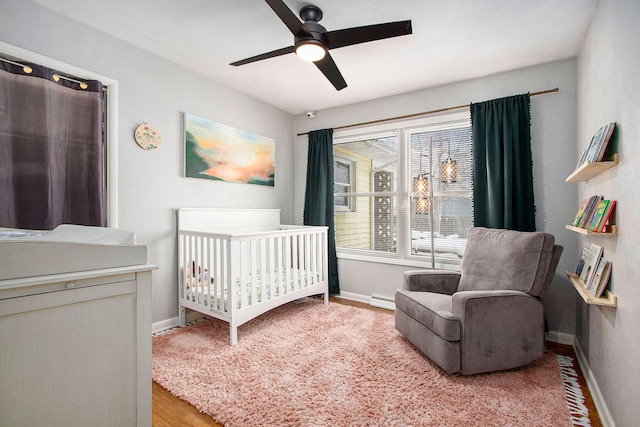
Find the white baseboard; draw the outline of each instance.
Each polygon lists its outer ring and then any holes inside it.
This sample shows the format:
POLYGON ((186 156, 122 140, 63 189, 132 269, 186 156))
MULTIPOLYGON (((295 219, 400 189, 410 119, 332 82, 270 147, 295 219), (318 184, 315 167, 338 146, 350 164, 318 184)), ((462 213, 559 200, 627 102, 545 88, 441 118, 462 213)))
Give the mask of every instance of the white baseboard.
MULTIPOLYGON (((172 318, 166 319, 152 324, 152 332, 153 334, 179 326, 179 317, 174 317, 172 318)), ((208 317, 203 314, 195 311, 188 310, 186 316, 186 323, 190 323, 203 318, 208 317)))
POLYGON ((573 345, 576 356, 595 406, 597 410, 603 426, 606 427, 615 427, 615 424, 608 408, 589 365, 586 357, 577 339, 574 339, 573 345))
POLYGON ((336 297, 348 300, 355 301, 371 305, 372 306, 386 309, 391 310, 395 310, 395 304, 392 298, 377 295, 373 294, 369 296, 361 294, 340 291, 342 292, 336 297))
POLYGON ((179 322, 178 317, 175 317, 167 319, 158 322, 154 322, 152 325, 152 332, 153 334, 178 326, 179 322))
POLYGON ((338 294, 338 298, 342 298, 348 300, 360 302, 369 304, 369 296, 367 296, 360 294, 348 292, 341 291, 339 295, 338 294))
POLYGON ((546 340, 557 343, 567 345, 573 345, 575 339, 574 335, 556 331, 550 331, 546 333, 546 340))
POLYGON ((395 302, 393 298, 372 294, 369 300, 369 305, 376 307, 385 309, 395 311, 395 302))

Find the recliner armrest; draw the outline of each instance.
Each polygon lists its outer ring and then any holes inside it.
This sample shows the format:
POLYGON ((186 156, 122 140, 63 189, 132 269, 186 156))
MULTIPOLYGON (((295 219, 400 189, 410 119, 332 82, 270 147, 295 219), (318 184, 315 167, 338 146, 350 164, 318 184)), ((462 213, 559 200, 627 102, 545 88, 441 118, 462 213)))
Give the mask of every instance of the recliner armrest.
MULTIPOLYGON (((487 309, 497 301, 502 301, 501 304, 506 305, 505 310, 518 312, 519 305, 534 302, 536 306, 540 305, 540 300, 525 293, 520 291, 510 290, 488 290, 484 291, 461 291, 453 294, 452 303, 452 313, 462 321, 468 320, 468 315, 483 315, 484 309, 476 314, 469 313, 470 304, 474 304, 478 306, 486 305, 487 309)), ((471 319, 472 321, 479 319, 471 319)))
POLYGON ((444 270, 411 270, 405 272, 403 276, 403 288, 410 291, 414 291, 431 292, 452 295, 457 290, 460 277, 460 272, 444 270))
POLYGON ((492 291, 466 291, 456 292, 452 297, 452 314, 460 320, 461 330, 462 360, 461 371, 464 375, 521 366, 541 356, 544 349, 544 328, 543 307, 540 300, 523 292, 510 290, 496 290, 492 291))

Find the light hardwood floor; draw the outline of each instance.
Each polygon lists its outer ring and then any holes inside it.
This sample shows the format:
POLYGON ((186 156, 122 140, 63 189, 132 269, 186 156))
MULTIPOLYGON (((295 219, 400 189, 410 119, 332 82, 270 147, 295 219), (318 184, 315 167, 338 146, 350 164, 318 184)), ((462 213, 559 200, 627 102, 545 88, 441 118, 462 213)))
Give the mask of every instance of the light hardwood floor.
MULTIPOLYGON (((152 421, 154 427, 224 427, 209 416, 198 411, 195 407, 176 397, 156 383, 154 381, 152 389, 152 421)), ((592 427, 602 427, 598 414, 575 356, 574 350, 571 346, 548 342, 548 348, 557 354, 569 356, 575 360, 575 368, 578 373, 578 377, 589 411, 592 427)), ((331 297, 332 302, 393 314, 392 311, 374 307, 367 304, 331 297)))

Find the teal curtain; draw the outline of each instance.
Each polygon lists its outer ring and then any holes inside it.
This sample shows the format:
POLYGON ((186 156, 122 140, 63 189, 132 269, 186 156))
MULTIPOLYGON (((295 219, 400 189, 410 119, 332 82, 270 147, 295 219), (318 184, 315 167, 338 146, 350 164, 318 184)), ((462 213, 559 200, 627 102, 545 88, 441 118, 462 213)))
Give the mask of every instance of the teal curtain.
POLYGON ((530 98, 528 93, 484 102, 471 104, 472 137, 473 141, 473 177, 474 225, 492 228, 501 228, 522 231, 535 231, 535 211, 533 187, 530 123, 530 98))
POLYGON ((307 169, 304 210, 304 225, 317 225, 328 226, 328 281, 330 294, 339 294, 338 268, 336 252, 334 218, 334 201, 333 134, 333 129, 324 129, 308 132, 308 146, 307 169))

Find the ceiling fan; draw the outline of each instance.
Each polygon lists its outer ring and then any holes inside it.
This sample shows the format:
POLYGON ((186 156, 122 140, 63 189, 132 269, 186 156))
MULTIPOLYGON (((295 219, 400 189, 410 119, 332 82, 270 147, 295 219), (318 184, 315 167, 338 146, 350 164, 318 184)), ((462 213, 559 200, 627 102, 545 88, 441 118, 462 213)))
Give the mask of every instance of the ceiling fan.
POLYGON ((318 23, 323 17, 321 9, 314 5, 305 5, 300 11, 300 16, 304 22, 301 22, 282 0, 265 0, 266 2, 294 35, 294 45, 269 52, 231 63, 230 65, 238 66, 295 52, 300 57, 313 62, 332 84, 338 90, 344 89, 347 84, 330 54, 329 50, 352 45, 399 36, 412 34, 411 20, 377 24, 332 31, 328 31, 318 23))

